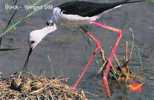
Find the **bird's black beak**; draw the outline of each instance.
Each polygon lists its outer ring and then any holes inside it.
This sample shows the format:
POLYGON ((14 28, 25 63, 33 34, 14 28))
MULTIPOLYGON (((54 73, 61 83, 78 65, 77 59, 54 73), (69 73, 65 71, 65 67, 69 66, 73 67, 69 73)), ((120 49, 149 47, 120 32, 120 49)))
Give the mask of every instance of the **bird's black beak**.
POLYGON ((47 21, 46 24, 48 26, 51 24, 47 21))
POLYGON ((53 26, 55 24, 51 21, 47 21, 46 24, 48 26, 53 26))
POLYGON ((29 60, 31 54, 33 49, 30 47, 29 48, 28 54, 23 67, 23 71, 27 71, 28 70, 27 67, 29 60))

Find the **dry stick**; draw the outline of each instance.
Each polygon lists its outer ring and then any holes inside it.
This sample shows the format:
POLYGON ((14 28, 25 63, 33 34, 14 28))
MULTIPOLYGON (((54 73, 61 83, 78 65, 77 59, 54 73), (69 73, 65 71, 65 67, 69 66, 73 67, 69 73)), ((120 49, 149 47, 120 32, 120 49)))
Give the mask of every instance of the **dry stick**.
MULTIPOLYGON (((128 62, 131 58, 132 60, 132 56, 134 49, 134 41, 135 39, 133 30, 130 26, 129 30, 131 35, 131 48, 129 53, 128 62)), ((134 74, 134 73, 133 72, 133 74, 134 74)))
POLYGON ((102 61, 106 61, 105 54, 104 55, 104 51, 101 47, 100 50, 100 55, 102 59, 102 61))
POLYGON ((41 88, 37 90, 30 92, 31 95, 34 95, 39 93, 46 89, 50 84, 49 82, 48 84, 47 84, 41 88))
MULTIPOLYGON (((135 45, 134 47, 135 43, 134 42, 135 38, 134 37, 134 33, 132 28, 129 28, 129 30, 131 34, 132 39, 131 46, 131 50, 129 56, 129 61, 132 57, 132 56, 134 49, 135 45)), ((138 53, 138 54, 140 61, 140 65, 142 66, 142 70, 143 70, 143 66, 142 62, 141 58, 142 60, 140 53, 138 53)), ((134 73, 135 77, 143 81, 144 79, 142 77, 138 76, 135 75, 135 73, 134 73)), ((138 48, 138 52, 140 52, 140 49, 139 51, 140 48, 138 48)), ((144 72, 142 73, 143 75, 144 77, 144 72)))
POLYGON ((126 77, 125 83, 127 83, 127 79, 128 79, 130 75, 130 71, 128 67, 128 60, 129 62, 128 55, 128 41, 125 41, 124 45, 123 43, 123 47, 125 52, 124 59, 124 63, 122 67, 127 67, 128 71, 128 72, 123 73, 127 76, 126 77))
POLYGON ((128 50, 129 52, 128 47, 128 41, 125 41, 124 45, 123 43, 124 52, 125 50, 124 60, 124 64, 126 64, 127 65, 129 60, 128 57, 128 50))
MULTIPOLYGON (((102 63, 104 60, 104 62, 102 66, 105 66, 106 65, 108 61, 104 54, 104 50, 103 52, 102 63)), ((120 66, 120 62, 116 55, 115 54, 113 55, 117 65, 120 66)), ((100 67, 102 68, 97 72, 98 74, 102 72, 104 67, 100 67)), ((114 72, 116 72, 114 66, 113 68, 113 64, 111 64, 111 66, 114 72)), ((101 53, 101 55, 102 55, 102 54, 101 53)))
POLYGON ((104 51, 101 47, 100 49, 100 52, 99 53, 101 58, 102 66, 98 71, 97 74, 100 74, 103 70, 103 69, 107 62, 108 62, 106 57, 105 56, 104 51))
POLYGON ((126 41, 124 46, 125 52, 125 60, 127 63, 128 59, 128 50, 129 52, 128 47, 128 41, 126 41))
MULTIPOLYGON (((128 41, 125 41, 125 44, 123 44, 123 47, 125 51, 124 59, 124 63, 128 62, 128 60, 129 62, 132 57, 132 55, 134 47, 134 35, 131 28, 129 29, 131 32, 132 39, 131 46, 131 51, 129 52, 128 47, 128 41), (128 56, 128 51, 129 53, 129 57, 128 56)), ((128 69, 129 74, 130 72, 129 67, 128 69)), ((128 67, 127 65, 126 67, 128 67)))
MULTIPOLYGON (((144 82, 144 77, 143 77, 144 76, 144 72, 143 71, 144 71, 143 62, 142 62, 142 57, 141 57, 141 49, 140 48, 138 48, 139 53, 138 53, 139 59, 140 59, 140 64, 142 69, 141 70, 142 72, 141 73, 143 75, 142 77, 140 77, 140 79, 144 82), (143 77, 143 78, 142 77, 143 77), (142 79, 141 78, 142 78, 142 79)), ((138 77, 139 78, 139 77, 138 77)))
POLYGON ((129 57, 129 61, 132 57, 132 56, 134 49, 134 41, 135 37, 134 39, 134 33, 132 28, 129 28, 129 30, 131 34, 132 39, 130 52, 129 57))
POLYGON ((35 25, 31 23, 33 22, 27 21, 25 20, 24 22, 29 25, 35 28, 37 28, 41 26, 39 25, 35 25))
POLYGON ((53 66, 52 65, 52 60, 50 56, 48 54, 48 57, 47 55, 50 66, 52 69, 52 74, 55 74, 55 71, 53 66))
MULTIPOLYGON (((115 54, 113 55, 117 65, 118 65, 119 68, 120 66, 120 62, 116 55, 115 54)), ((121 89, 121 87, 122 87, 119 81, 118 80, 117 78, 116 80, 117 82, 121 89)), ((115 68, 112 66, 113 71, 116 72, 115 68)))
POLYGON ((120 62, 117 56, 115 54, 113 55, 117 65, 120 66, 120 62))
MULTIPOLYGON (((113 55, 116 62, 118 66, 119 67, 120 67, 120 63, 119 60, 115 54, 113 55)), ((111 67, 114 73, 116 73, 116 69, 114 67, 112 63, 111 62, 111 67)), ((119 86, 121 87, 120 83, 116 77, 116 80, 119 86)), ((104 66, 106 65, 108 61, 107 60, 104 66)))
POLYGON ((17 78, 19 79, 21 77, 22 73, 20 71, 19 74, 17 78))
POLYGON ((97 72, 97 74, 101 74, 103 72, 103 68, 104 68, 108 61, 106 59, 103 64, 102 62, 102 66, 97 72))
POLYGON ((49 98, 52 100, 54 100, 54 97, 50 89, 48 93, 49 94, 49 98))
POLYGON ((99 95, 88 91, 85 91, 85 93, 90 95, 94 97, 99 97, 99 95))

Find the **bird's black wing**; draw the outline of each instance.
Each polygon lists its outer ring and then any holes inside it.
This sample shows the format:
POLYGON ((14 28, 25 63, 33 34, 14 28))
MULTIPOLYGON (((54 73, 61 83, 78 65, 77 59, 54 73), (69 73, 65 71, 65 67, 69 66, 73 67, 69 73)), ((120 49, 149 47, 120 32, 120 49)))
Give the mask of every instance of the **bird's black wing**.
POLYGON ((79 15, 84 17, 89 16, 90 17, 98 14, 102 12, 101 7, 102 9, 102 5, 98 3, 87 2, 81 1, 73 1, 71 2, 67 2, 63 4, 58 6, 58 8, 59 6, 61 10, 66 14, 70 14, 79 15))
POLYGON ((132 2, 129 1, 131 0, 125 0, 121 1, 112 3, 98 3, 83 1, 73 1, 67 2, 58 6, 65 14, 70 14, 79 15, 85 17, 87 16, 90 17, 97 15, 105 11, 113 8, 119 5, 127 3, 134 3, 134 1, 132 2))

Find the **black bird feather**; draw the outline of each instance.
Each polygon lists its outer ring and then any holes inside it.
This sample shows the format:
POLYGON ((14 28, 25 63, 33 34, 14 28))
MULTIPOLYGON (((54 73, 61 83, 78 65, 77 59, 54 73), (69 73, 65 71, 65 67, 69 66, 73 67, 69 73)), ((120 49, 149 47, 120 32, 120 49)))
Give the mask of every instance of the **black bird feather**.
POLYGON ((64 3, 58 6, 63 12, 64 14, 68 14, 79 15, 83 17, 87 17, 85 16, 91 17, 99 14, 104 12, 105 11, 106 11, 120 5, 130 3, 143 2, 143 0, 129 1, 131 0, 125 0, 121 1, 112 3, 98 3, 83 1, 72 1, 64 3))

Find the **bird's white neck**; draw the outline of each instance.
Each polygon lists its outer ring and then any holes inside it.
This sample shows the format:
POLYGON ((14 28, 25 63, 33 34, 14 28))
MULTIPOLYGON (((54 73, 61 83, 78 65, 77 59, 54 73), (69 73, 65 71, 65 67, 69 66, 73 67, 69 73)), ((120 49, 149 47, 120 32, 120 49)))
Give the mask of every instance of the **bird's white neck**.
POLYGON ((42 32, 42 34, 47 34, 52 32, 57 29, 56 25, 52 25, 54 26, 47 26, 39 30, 43 31, 42 32))
POLYGON ((57 28, 55 24, 52 26, 47 26, 39 30, 40 34, 40 35, 42 38, 42 39, 47 35, 50 33, 55 32, 53 31, 57 30, 57 28))
POLYGON ((60 8, 56 7, 54 8, 52 14, 53 12, 53 18, 51 19, 55 22, 58 22, 60 20, 62 12, 60 8))
POLYGON ((35 43, 33 43, 32 48, 34 48, 39 44, 37 43, 41 43, 40 42, 44 37, 50 33, 51 33, 57 30, 57 28, 55 24, 52 26, 47 26, 41 29, 32 31, 30 34, 30 41, 35 41, 35 43))

